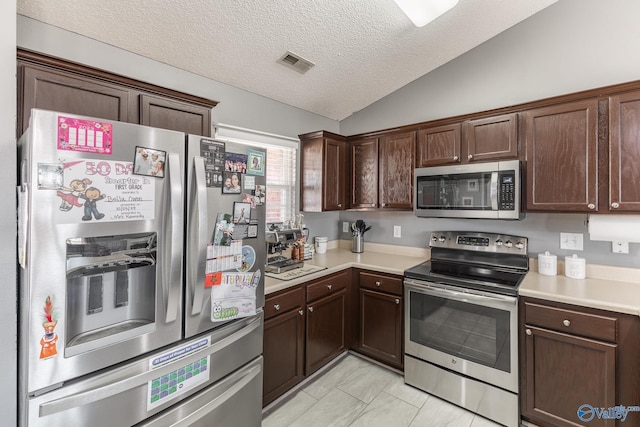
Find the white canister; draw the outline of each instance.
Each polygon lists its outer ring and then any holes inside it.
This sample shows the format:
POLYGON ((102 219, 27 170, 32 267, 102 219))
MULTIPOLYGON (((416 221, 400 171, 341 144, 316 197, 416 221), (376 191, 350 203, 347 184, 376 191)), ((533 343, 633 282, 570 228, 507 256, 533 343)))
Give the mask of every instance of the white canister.
POLYGON ((538 254, 538 272, 544 275, 553 276, 557 275, 557 256, 547 251, 543 254, 538 254))
POLYGON ((315 237, 315 241, 316 253, 321 254, 326 253, 327 248, 327 244, 328 238, 326 237, 315 237))
POLYGON ((574 255, 565 257, 565 275, 570 278, 577 279, 584 279, 586 274, 586 263, 584 258, 580 258, 575 253, 574 255))

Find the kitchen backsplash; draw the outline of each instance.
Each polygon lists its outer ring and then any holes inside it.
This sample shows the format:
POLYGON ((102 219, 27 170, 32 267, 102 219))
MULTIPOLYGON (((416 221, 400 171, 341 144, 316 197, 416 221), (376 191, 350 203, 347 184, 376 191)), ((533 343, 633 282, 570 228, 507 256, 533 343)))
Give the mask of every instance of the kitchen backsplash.
POLYGON ((345 211, 341 212, 311 213, 305 212, 304 222, 310 230, 310 237, 319 236, 327 236, 330 240, 351 238, 351 233, 342 233, 342 223, 346 221, 350 223, 362 218, 372 229, 366 234, 365 241, 370 242, 404 246, 426 247, 428 234, 432 231, 443 230, 480 231, 511 234, 527 237, 529 244, 529 256, 535 258, 538 253, 548 251, 562 257, 576 253, 586 259, 586 263, 640 268, 640 243, 629 243, 629 254, 613 254, 611 241, 590 241, 586 223, 587 215, 581 214, 527 214, 523 220, 517 221, 487 220, 473 219, 417 218, 410 212, 369 212, 345 211), (560 250, 560 232, 565 233, 583 233, 584 251, 560 250), (401 226, 401 238, 393 238, 394 226, 401 226))

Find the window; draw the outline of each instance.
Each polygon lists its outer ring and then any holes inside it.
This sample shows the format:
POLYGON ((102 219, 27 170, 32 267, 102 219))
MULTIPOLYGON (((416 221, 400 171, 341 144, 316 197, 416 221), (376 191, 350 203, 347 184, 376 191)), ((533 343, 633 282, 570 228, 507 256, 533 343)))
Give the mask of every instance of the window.
POLYGON ((257 146, 267 150, 266 187, 266 223, 281 223, 295 219, 297 208, 297 194, 296 190, 297 174, 297 150, 300 143, 297 139, 245 129, 223 124, 216 124, 214 133, 215 137, 220 140, 257 146))

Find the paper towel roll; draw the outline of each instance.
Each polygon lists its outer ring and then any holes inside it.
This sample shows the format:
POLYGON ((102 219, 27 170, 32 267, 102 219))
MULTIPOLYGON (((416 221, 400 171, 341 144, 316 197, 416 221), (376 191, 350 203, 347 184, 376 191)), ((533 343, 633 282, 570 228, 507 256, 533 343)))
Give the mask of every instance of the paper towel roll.
POLYGON ((588 229, 590 240, 607 241, 640 242, 640 215, 590 215, 588 222, 588 229))

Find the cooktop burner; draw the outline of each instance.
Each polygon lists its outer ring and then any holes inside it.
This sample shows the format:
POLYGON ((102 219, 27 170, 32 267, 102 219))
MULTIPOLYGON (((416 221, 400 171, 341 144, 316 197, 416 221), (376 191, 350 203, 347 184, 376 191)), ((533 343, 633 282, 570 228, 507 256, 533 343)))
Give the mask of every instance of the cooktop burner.
POLYGON ((472 289, 480 290, 510 295, 517 295, 517 289, 528 270, 527 238, 523 237, 489 233, 467 232, 432 232, 430 240, 431 260, 409 269, 405 271, 405 277, 414 279, 472 289))

